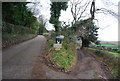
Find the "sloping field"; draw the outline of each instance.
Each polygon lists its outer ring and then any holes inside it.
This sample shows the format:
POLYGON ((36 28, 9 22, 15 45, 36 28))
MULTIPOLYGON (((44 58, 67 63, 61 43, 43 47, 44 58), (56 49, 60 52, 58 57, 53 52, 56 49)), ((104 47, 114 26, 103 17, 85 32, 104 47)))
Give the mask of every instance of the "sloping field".
POLYGON ((109 44, 120 45, 120 41, 101 41, 101 44, 109 44))
POLYGON ((119 49, 120 51, 120 41, 101 41, 101 46, 104 46, 108 48, 119 49))

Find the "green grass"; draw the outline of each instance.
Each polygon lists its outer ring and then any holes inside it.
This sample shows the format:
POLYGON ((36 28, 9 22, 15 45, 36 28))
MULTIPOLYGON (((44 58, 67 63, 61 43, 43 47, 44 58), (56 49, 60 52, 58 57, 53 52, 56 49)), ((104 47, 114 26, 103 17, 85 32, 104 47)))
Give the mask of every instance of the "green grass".
POLYGON ((118 45, 112 44, 102 44, 100 45, 96 45, 99 46, 105 46, 107 48, 117 49, 120 50, 120 47, 119 49, 118 45))
POLYGON ((49 59, 50 59, 52 63, 60 67, 61 68, 65 69, 66 70, 70 69, 72 66, 72 64, 73 66, 76 60, 74 59, 76 59, 74 54, 67 53, 67 51, 63 48, 59 51, 54 50, 54 47, 52 52, 53 56, 52 54, 49 59))
MULTIPOLYGON (((62 46, 61 50, 54 50, 56 49, 51 46, 49 46, 49 50, 50 48, 51 50, 50 49, 47 56, 50 62, 60 68, 66 70, 64 71, 69 71, 71 68, 72 67, 75 65, 77 59, 76 52, 75 50, 70 50, 73 49, 74 49, 74 45, 73 44, 69 44, 73 46, 71 48, 68 44, 67 46, 67 50, 66 47, 63 47, 67 45, 66 44, 65 42, 62 46)), ((51 41, 50 39, 49 42, 47 43, 53 43, 52 39, 51 41)), ((48 44, 50 45, 52 44, 48 44)))
POLYGON ((108 44, 103 44, 100 46, 108 46, 106 47, 110 46, 111 47, 116 45, 108 44))
POLYGON ((115 76, 119 76, 116 74, 118 74, 118 70, 117 69, 113 69, 112 71, 111 69, 111 73, 115 75, 115 76))
POLYGON ((94 51, 98 51, 103 52, 107 54, 110 54, 116 57, 119 57, 120 59, 120 54, 118 53, 108 51, 96 49, 91 48, 87 48, 94 51))
POLYGON ((102 51, 112 55, 116 57, 119 57, 120 59, 120 54, 118 53, 113 52, 105 51, 102 50, 102 51))

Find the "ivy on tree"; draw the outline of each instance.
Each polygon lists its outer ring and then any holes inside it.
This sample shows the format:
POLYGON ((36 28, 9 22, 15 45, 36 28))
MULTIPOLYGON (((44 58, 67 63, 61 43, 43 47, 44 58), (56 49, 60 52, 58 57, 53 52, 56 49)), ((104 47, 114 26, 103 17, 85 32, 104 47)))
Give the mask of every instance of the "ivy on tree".
POLYGON ((56 34, 58 34, 59 30, 60 26, 59 28, 60 24, 59 18, 61 13, 60 14, 61 10, 66 10, 68 6, 67 7, 67 2, 52 2, 51 7, 50 11, 51 9, 51 17, 49 21, 50 21, 50 23, 54 24, 56 34))

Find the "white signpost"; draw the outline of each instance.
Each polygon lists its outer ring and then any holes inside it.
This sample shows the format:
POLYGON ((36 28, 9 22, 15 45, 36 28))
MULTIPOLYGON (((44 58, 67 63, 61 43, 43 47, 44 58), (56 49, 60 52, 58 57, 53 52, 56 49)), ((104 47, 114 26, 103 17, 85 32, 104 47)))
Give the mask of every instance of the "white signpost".
POLYGON ((54 44, 55 51, 56 50, 60 50, 61 47, 62 49, 62 44, 54 44))
POLYGON ((56 38, 56 44, 55 44, 52 46, 56 49, 54 50, 60 50, 62 47, 61 41, 64 39, 64 36, 62 35, 58 36, 56 38))

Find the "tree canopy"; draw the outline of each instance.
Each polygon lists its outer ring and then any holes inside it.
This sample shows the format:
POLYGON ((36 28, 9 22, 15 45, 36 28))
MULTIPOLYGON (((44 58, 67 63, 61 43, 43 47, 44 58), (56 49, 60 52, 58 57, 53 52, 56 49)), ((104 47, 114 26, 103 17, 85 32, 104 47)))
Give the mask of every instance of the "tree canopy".
POLYGON ((55 30, 57 34, 59 31, 59 26, 60 22, 59 19, 61 12, 60 14, 61 10, 66 10, 68 6, 67 7, 67 2, 52 2, 51 7, 50 11, 51 9, 51 14, 50 23, 54 24, 55 30))
POLYGON ((12 24, 25 26, 30 27, 32 23, 36 21, 37 19, 36 18, 30 10, 28 10, 27 5, 26 7, 27 2, 18 2, 20 3, 16 2, 4 2, 2 3, 2 7, 3 13, 2 11, 3 16, 2 14, 3 18, 1 19, 6 22, 8 22, 12 24))
MULTIPOLYGON (((87 22, 87 23, 82 25, 83 29, 82 27, 81 31, 84 30, 86 31, 84 37, 82 35, 83 42, 83 46, 90 46, 88 45, 92 42, 96 42, 98 37, 97 38, 98 34, 97 33, 99 28, 97 27, 93 21, 91 21, 87 22)), ((86 22, 86 20, 81 20, 81 22, 86 22)))

